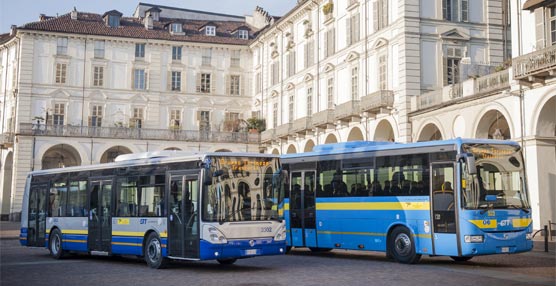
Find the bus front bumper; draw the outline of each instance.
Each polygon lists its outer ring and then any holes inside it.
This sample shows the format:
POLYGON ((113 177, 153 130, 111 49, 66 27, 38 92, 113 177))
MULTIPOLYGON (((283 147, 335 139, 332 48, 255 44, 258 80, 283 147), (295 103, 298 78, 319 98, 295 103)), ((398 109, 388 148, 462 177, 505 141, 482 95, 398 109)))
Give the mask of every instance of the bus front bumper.
POLYGON ((276 241, 272 239, 258 238, 260 239, 250 239, 230 240, 226 243, 222 244, 212 244, 205 240, 200 240, 200 259, 203 260, 222 259, 245 258, 260 256, 275 255, 285 254, 286 248, 286 244, 285 240, 280 241, 276 241))

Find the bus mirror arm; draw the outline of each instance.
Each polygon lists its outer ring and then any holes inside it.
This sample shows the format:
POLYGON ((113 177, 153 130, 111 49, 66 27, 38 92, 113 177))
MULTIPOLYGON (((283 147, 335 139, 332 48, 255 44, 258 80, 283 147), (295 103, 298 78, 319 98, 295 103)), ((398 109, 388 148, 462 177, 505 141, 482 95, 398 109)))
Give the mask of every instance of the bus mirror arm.
POLYGON ((465 162, 466 164, 467 172, 469 175, 473 175, 477 173, 475 158, 473 154, 469 153, 464 153, 459 155, 458 156, 458 160, 461 160, 465 162))

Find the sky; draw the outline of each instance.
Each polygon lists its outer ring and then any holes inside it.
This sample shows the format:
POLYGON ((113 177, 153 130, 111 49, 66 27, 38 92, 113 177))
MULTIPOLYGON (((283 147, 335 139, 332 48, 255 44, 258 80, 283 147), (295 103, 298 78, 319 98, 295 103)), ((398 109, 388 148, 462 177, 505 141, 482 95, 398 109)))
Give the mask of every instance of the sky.
POLYGON ((50 16, 62 15, 70 12, 75 6, 78 11, 102 14, 107 11, 112 10, 118 10, 126 16, 131 16, 139 2, 189 9, 244 16, 245 15, 251 15, 256 6, 260 6, 274 16, 282 16, 294 7, 298 0, 0 0, 0 34, 9 32, 11 25, 15 25, 20 26, 26 23, 37 21, 41 13, 50 16))

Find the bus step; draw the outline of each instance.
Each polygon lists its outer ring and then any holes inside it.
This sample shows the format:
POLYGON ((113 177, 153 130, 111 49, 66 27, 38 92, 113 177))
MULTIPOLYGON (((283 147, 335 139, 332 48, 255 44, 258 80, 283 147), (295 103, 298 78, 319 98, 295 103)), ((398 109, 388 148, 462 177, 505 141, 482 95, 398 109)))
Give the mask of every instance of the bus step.
POLYGON ((109 253, 105 251, 91 251, 91 255, 102 256, 109 256, 109 253))

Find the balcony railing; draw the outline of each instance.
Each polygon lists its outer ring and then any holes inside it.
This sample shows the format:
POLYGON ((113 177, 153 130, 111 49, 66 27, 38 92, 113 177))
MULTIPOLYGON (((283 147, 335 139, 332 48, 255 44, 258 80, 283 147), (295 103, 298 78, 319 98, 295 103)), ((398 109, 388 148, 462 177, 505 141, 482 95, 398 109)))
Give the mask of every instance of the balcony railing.
POLYGON ((275 137, 275 129, 267 129, 261 133, 261 143, 264 143, 272 141, 275 137))
POLYGON ((509 75, 509 70, 505 70, 498 72, 477 78, 476 93, 485 93, 497 90, 502 89, 510 88, 509 75))
POLYGON ((427 108, 441 103, 442 101, 442 95, 443 89, 438 89, 440 90, 436 90, 425 93, 417 96, 417 110, 419 110, 427 108))
POLYGON ((394 96, 393 91, 387 90, 379 90, 379 91, 372 93, 362 97, 360 102, 361 112, 379 113, 382 108, 393 108, 394 100, 394 96))
POLYGON ((112 127, 62 126, 40 124, 22 123, 20 126, 19 134, 24 135, 44 136, 67 137, 91 137, 96 138, 119 139, 154 140, 182 141, 191 142, 208 142, 231 143, 251 143, 256 144, 260 143, 260 135, 244 132, 224 132, 210 131, 188 130, 152 129, 140 128, 112 127))
POLYGON ((356 100, 352 100, 339 105, 335 108, 335 116, 334 116, 336 120, 344 120, 348 119, 348 120, 352 117, 359 117, 360 115, 360 109, 359 105, 360 101, 356 100))
POLYGON ((514 79, 519 80, 525 79, 531 76, 532 77, 542 78, 550 76, 554 76, 554 71, 556 68, 556 44, 543 49, 513 59, 512 62, 513 75, 514 79))
POLYGON ((312 128, 311 121, 311 117, 304 117, 296 120, 292 123, 292 132, 294 132, 298 133, 303 132, 307 130, 311 130, 312 128))
POLYGON ((0 146, 1 148, 5 148, 13 146, 14 140, 14 133, 10 132, 6 133, 4 133, 0 134, 0 146))
POLYGON ((335 120, 334 119, 334 110, 332 109, 328 109, 315 113, 311 116, 312 126, 317 128, 324 127, 334 124, 335 120))
POLYGON ((286 123, 276 127, 275 132, 275 136, 281 138, 286 137, 290 134, 292 123, 286 123))

